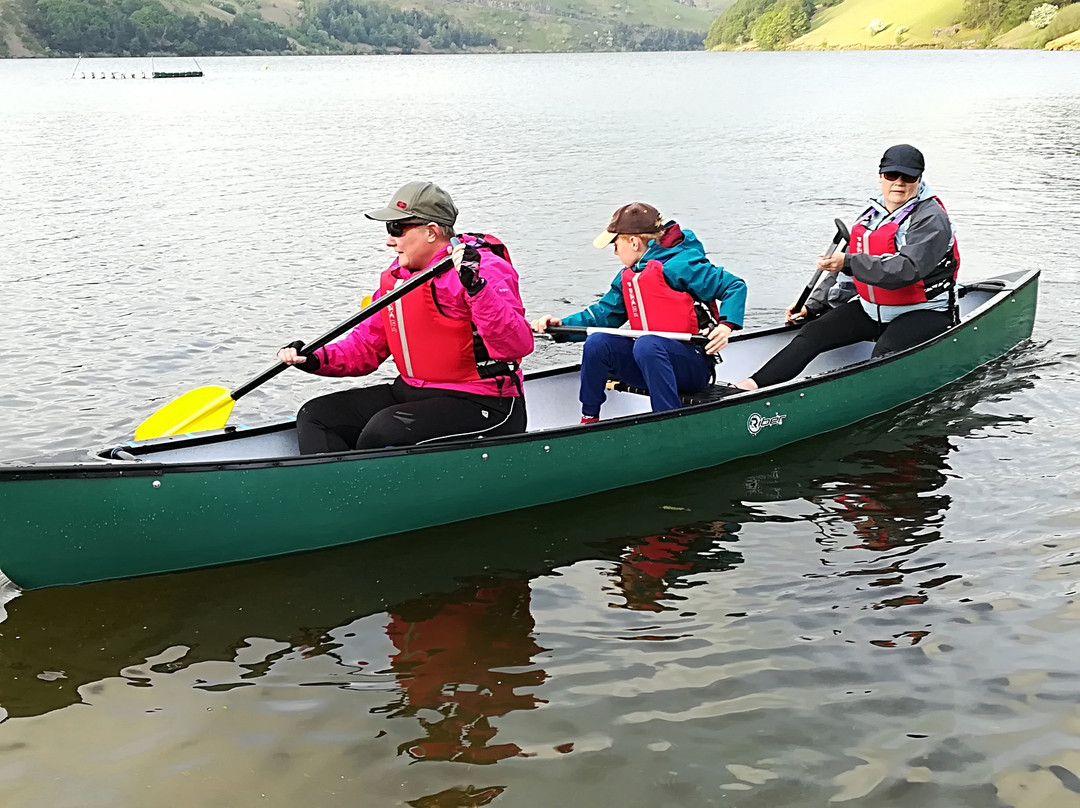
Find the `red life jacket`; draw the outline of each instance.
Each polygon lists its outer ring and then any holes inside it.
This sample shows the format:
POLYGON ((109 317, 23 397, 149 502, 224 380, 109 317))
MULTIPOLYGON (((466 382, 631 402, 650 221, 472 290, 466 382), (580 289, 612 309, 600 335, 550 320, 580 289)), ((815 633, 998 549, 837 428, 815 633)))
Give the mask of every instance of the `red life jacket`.
MULTIPOLYGON (((873 286, 853 278, 855 286, 861 298, 873 304, 884 305, 906 305, 926 302, 943 293, 952 291, 959 271, 959 251, 955 236, 950 249, 931 273, 927 277, 898 289, 885 289, 879 286, 873 286)), ((923 203, 932 200, 944 207, 936 196, 913 202, 887 223, 871 231, 866 225, 875 209, 868 209, 851 229, 850 252, 881 256, 896 254, 899 249, 896 243, 896 235, 901 224, 923 203)))
MULTIPOLYGON (((439 304, 433 278, 420 289, 415 290, 381 311, 383 322, 392 355, 400 375, 431 383, 446 382, 465 382, 513 374, 521 360, 492 360, 472 321, 446 316, 439 304)), ((509 251, 495 236, 468 234, 476 238, 470 243, 481 253, 491 253, 509 262, 509 251)), ((383 295, 403 281, 393 276, 392 268, 383 272, 380 279, 380 289, 383 295)))
MULTIPOLYGON (((644 269, 636 272, 631 268, 624 269, 621 276, 621 288, 630 326, 634 329, 688 333, 697 333, 702 326, 699 320, 699 304, 691 294, 673 289, 668 283, 663 273, 661 261, 649 260, 644 269)), ((714 319, 717 315, 714 302, 709 307, 714 319)))

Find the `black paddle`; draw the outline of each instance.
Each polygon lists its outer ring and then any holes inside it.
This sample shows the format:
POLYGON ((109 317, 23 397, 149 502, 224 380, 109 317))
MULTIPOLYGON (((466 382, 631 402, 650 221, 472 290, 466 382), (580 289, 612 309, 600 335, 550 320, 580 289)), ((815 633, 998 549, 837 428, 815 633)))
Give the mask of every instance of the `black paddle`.
MULTIPOLYGON (((841 219, 837 218, 834 221, 837 231, 824 257, 827 258, 833 255, 840 243, 850 241, 850 231, 841 219)), ((801 311, 810 295, 816 286, 824 270, 818 268, 813 275, 810 281, 800 295, 797 301, 792 308, 792 317, 801 311)))

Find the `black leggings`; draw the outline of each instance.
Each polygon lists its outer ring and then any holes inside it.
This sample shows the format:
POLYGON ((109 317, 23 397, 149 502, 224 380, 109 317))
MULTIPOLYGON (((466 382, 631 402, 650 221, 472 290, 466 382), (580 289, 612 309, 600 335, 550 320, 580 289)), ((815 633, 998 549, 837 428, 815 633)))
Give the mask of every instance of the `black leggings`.
POLYGON ((760 388, 787 381, 798 375, 819 354, 832 349, 864 341, 877 341, 872 353, 872 358, 907 348, 929 339, 947 330, 952 324, 951 314, 945 311, 919 310, 904 314, 887 323, 880 323, 867 315, 857 299, 836 307, 803 326, 789 344, 782 349, 751 377, 760 388))
POLYGON ((434 388, 419 388, 409 385, 399 377, 393 383, 338 392, 310 400, 298 411, 296 425, 301 454, 309 454, 421 444, 436 439, 465 438, 522 433, 526 428, 526 411, 523 398, 485 396, 434 388))

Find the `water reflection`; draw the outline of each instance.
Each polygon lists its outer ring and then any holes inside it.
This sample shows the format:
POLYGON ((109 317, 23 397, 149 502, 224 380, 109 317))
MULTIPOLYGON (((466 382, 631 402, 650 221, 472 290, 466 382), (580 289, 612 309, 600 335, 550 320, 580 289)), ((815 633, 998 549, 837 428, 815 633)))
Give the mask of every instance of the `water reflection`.
POLYGON ((717 521, 698 526, 676 526, 663 533, 645 536, 628 546, 622 553, 616 566, 606 574, 613 579, 614 592, 623 598, 623 603, 613 602, 608 606, 638 611, 659 612, 678 608, 677 603, 683 597, 670 590, 690 584, 682 579, 689 575, 707 570, 722 571, 742 562, 742 557, 739 553, 726 549, 719 542, 735 542, 735 536, 728 523, 717 521))
POLYGON ((406 803, 414 808, 478 808, 489 803, 505 791, 505 787, 501 786, 483 787, 479 788, 472 786, 462 786, 444 790, 406 803))
POLYGON ((417 760, 438 760, 488 765, 522 753, 522 748, 514 742, 493 743, 497 730, 491 720, 517 710, 533 710, 543 701, 519 688, 537 688, 547 677, 543 670, 533 665, 533 656, 544 651, 533 639, 534 622, 529 609, 529 587, 525 581, 507 580, 458 591, 450 595, 421 598, 393 606, 385 631, 396 649, 390 660, 400 689, 397 698, 380 710, 391 718, 417 719, 424 735, 399 745, 398 752, 417 760))
MULTIPOLYGON (((839 478, 828 485, 829 493, 810 499, 823 510, 808 519, 822 529, 821 542, 826 549, 867 550, 873 554, 866 562, 843 570, 841 575, 867 577, 867 586, 885 589, 904 588, 910 576, 920 576, 942 567, 941 563, 918 564, 910 559, 923 547, 941 538, 941 527, 952 499, 939 490, 947 481, 948 455, 954 449, 947 436, 928 435, 915 440, 907 453, 867 451, 860 456, 873 471, 854 477, 839 478)), ((906 587, 909 591, 884 598, 873 605, 875 609, 917 604, 927 601, 926 590, 956 579, 959 575, 942 575, 906 587)))

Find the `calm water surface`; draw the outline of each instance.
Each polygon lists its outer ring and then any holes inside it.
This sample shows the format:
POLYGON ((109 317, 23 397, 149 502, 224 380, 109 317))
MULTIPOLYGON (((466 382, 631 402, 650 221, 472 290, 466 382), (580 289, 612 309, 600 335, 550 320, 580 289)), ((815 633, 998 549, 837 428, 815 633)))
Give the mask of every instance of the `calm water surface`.
MULTIPOLYGON (((511 244, 530 314, 571 311, 596 299, 616 267, 589 243, 619 203, 644 198, 697 232, 716 260, 749 281, 749 325, 770 325, 805 282, 837 216, 850 221, 871 189, 881 149, 897 141, 916 142, 959 230, 965 280, 1041 266, 1044 286, 1033 341, 940 394, 847 430, 723 468, 585 500, 288 559, 170 576, 28 592, 8 602, 0 632, 0 802, 5 808, 113 806, 552 806, 1080 806, 1080 534, 1075 253, 1080 242, 1080 65, 1070 53, 911 52, 876 54, 644 54, 476 57, 205 59, 203 81, 69 80, 75 61, 0 61, 0 339, 7 353, 0 389, 0 461, 116 442, 163 402, 203 383, 234 387, 265 367, 280 344, 320 333, 354 311, 388 260, 379 227, 359 216, 409 178, 432 178, 454 192, 464 229, 493 231, 511 244)), ((341 383, 283 375, 241 400, 232 420, 250 423, 291 414, 302 400, 341 383)), ((574 348, 541 344, 532 368, 573 360, 574 348)), ((146 64, 98 59, 79 70, 142 71, 146 64)), ((401 491, 402 508, 423 492, 401 491)))

